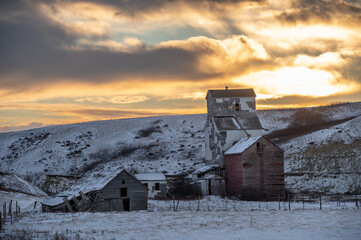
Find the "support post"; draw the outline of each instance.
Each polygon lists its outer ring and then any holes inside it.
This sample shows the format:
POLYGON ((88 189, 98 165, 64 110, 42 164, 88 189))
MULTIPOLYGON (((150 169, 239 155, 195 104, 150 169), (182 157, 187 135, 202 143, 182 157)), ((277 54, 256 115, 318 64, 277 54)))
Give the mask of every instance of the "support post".
POLYGON ((320 210, 322 210, 322 199, 320 194, 319 198, 320 202, 320 210))

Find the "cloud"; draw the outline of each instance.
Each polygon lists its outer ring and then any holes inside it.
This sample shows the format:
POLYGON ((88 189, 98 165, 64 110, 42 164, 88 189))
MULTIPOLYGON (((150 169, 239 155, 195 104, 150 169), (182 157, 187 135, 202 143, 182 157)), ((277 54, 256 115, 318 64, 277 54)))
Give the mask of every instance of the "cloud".
POLYGON ((123 104, 138 103, 143 102, 151 98, 147 97, 148 96, 113 96, 111 97, 93 97, 79 98, 75 99, 75 102, 80 102, 80 103, 84 102, 97 103, 106 103, 119 104, 123 104))
POLYGON ((0 41, 1 50, 0 63, 0 86, 4 89, 15 91, 24 89, 48 86, 60 82, 82 82, 94 84, 102 84, 116 81, 124 82, 133 79, 142 79, 146 81, 162 80, 203 81, 229 75, 240 74, 262 64, 268 57, 267 53, 261 44, 245 36, 234 36, 220 40, 206 37, 194 37, 184 40, 166 41, 153 45, 144 44, 136 38, 132 37, 125 38, 120 42, 105 38, 85 39, 76 32, 68 31, 66 27, 45 15, 37 8, 33 6, 28 8, 29 14, 23 13, 12 17, 12 21, 0 20, 0 27, 2 34, 0 41))
POLYGON ((43 127, 44 125, 41 123, 37 122, 33 122, 25 125, 11 126, 4 126, 0 127, 0 132, 7 132, 20 131, 30 129, 43 127))
POLYGON ((310 23, 314 24, 315 22, 328 24, 332 23, 341 24, 350 27, 355 27, 360 28, 361 20, 361 6, 359 2, 355 1, 340 0, 336 1, 328 0, 298 0, 296 1, 292 1, 292 8, 285 11, 278 15, 277 17, 281 22, 290 24, 305 23, 310 23))
POLYGON ((264 70, 234 79, 233 82, 246 84, 255 88, 256 92, 271 94, 275 94, 283 96, 295 95, 317 97, 321 97, 343 93, 348 93, 360 90, 360 84, 354 83, 346 83, 339 81, 337 73, 332 73, 324 70, 312 69, 305 67, 283 67, 272 71, 264 70))
POLYGON ((165 112, 155 112, 138 110, 134 111, 130 110, 117 110, 97 109, 79 109, 77 110, 70 111, 68 112, 83 116, 97 117, 99 119, 119 118, 140 117, 154 116, 165 115, 169 115, 169 113, 165 112))

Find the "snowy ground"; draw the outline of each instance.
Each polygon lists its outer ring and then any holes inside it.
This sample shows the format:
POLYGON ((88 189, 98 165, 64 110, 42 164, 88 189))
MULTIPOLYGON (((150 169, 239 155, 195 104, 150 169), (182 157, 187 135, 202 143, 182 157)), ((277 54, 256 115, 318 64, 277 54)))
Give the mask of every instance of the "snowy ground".
MULTIPOLYGON (((288 211, 288 203, 281 203, 281 211, 278 202, 248 202, 225 199, 217 197, 206 197, 200 201, 200 211, 197 211, 199 201, 181 201, 176 212, 168 210, 174 201, 149 201, 151 206, 150 211, 97 213, 45 213, 29 210, 12 225, 5 225, 5 232, 0 234, 0 238, 9 239, 25 235, 33 239, 53 239, 55 234, 66 239, 218 239, 329 239, 359 239, 361 232, 361 210, 357 209, 353 201, 340 204, 333 202, 324 202, 321 210, 319 210, 319 203, 306 203, 303 211, 303 203, 291 203, 291 211, 288 211)), ((31 196, 28 200, 31 202, 31 196)), ((4 195, 0 200, 4 199, 4 195)))

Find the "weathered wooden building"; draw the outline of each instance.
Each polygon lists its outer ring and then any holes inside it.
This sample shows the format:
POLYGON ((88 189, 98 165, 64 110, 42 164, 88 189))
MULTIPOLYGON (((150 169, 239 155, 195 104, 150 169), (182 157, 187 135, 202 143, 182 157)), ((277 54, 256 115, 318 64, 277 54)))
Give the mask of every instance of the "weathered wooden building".
POLYGON ((126 171, 122 169, 117 170, 111 169, 99 169, 88 173, 84 176, 71 187, 71 189, 58 194, 53 198, 41 202, 43 211, 59 211, 66 212, 89 211, 127 211, 146 210, 148 205, 148 188, 126 171))
POLYGON ((227 86, 225 90, 208 90, 206 98, 207 102, 207 118, 205 126, 205 158, 209 164, 217 164, 224 165, 224 152, 226 151, 242 138, 244 138, 262 135, 262 128, 256 112, 256 103, 255 99, 256 95, 253 89, 234 89, 230 90, 227 86))
POLYGON ((137 180, 138 180, 148 188, 148 197, 152 199, 157 198, 166 198, 168 190, 167 185, 167 181, 166 177, 164 173, 159 173, 155 172, 153 173, 142 173, 136 174, 134 175, 137 180))
POLYGON ((284 169, 283 150, 264 137, 260 136, 257 137, 243 138, 227 151, 225 153, 225 167, 227 186, 227 194, 233 196, 237 196, 249 199, 260 200, 258 199, 276 200, 279 198, 284 199, 285 195, 284 174, 284 169))
POLYGON ((202 196, 213 195, 219 195, 223 196, 226 195, 225 183, 224 172, 224 168, 222 168, 217 164, 213 165, 208 165, 201 168, 191 173, 191 177, 193 182, 198 186, 201 191, 202 196))

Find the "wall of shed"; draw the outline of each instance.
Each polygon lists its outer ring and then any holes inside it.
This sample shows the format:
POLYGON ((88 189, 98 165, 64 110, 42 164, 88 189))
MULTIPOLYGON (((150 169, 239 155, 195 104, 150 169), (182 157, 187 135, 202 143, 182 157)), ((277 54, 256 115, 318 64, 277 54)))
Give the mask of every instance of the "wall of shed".
POLYGON ((258 141, 264 146, 261 152, 257 152, 257 143, 255 143, 241 154, 231 155, 225 156, 225 163, 227 183, 227 193, 230 195, 237 195, 241 194, 247 198, 260 199, 277 200, 279 195, 282 200, 285 196, 284 175, 284 168, 283 151, 264 138, 262 138, 258 141))
POLYGON ((107 211, 118 210, 122 211, 123 209, 122 202, 124 201, 121 199, 129 198, 130 202, 130 210, 133 211, 142 210, 146 210, 148 205, 148 192, 146 187, 141 183, 133 177, 125 172, 121 172, 121 173, 106 185, 98 194, 98 199, 92 210, 95 211, 107 211), (121 197, 121 188, 127 188, 127 197, 121 197), (114 204, 112 209, 109 203, 114 204), (123 185, 123 180, 125 182, 123 185))

